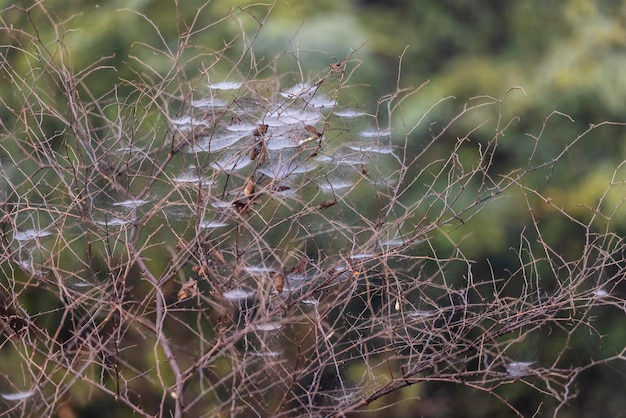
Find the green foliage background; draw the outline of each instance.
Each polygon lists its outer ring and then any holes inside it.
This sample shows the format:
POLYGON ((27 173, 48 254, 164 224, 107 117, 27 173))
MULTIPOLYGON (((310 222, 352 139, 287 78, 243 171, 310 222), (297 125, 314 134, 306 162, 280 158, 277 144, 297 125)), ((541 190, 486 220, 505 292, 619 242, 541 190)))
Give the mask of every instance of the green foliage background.
MULTIPOLYGON (((120 84, 119 98, 127 94, 120 80, 162 79, 174 72, 171 67, 179 51, 176 40, 190 28, 211 28, 192 38, 199 51, 219 50, 231 42, 233 46, 221 59, 186 49, 179 61, 187 63, 181 76, 193 78, 209 67, 217 82, 228 78, 245 45, 252 44, 256 60, 239 61, 237 70, 244 78, 249 70, 267 65, 278 55, 277 71, 302 71, 306 79, 354 50, 362 63, 355 74, 348 97, 373 111, 378 97, 399 87, 426 85, 404 102, 402 115, 391 122, 400 133, 428 115, 410 135, 406 152, 417 154, 429 137, 429 128, 445 125, 469 101, 478 96, 505 97, 503 108, 507 117, 517 117, 501 142, 497 169, 503 173, 525 166, 536 142, 528 135, 541 135, 542 141, 534 157, 536 161, 551 161, 570 142, 599 122, 626 120, 626 7, 622 1, 566 0, 556 2, 533 0, 515 2, 431 0, 279 1, 262 5, 255 1, 214 0, 198 8, 201 2, 181 0, 177 9, 174 1, 120 0, 99 2, 58 0, 45 2, 68 31, 63 46, 53 44, 52 24, 39 8, 33 8, 29 20, 14 7, 31 8, 31 1, 4 3, 0 17, 6 23, 30 33, 37 30, 57 59, 69 60, 77 73, 97 62, 110 69, 84 78, 85 87, 95 98, 120 84), (241 28, 252 34, 261 29, 257 38, 244 39, 241 28), (153 72, 149 74, 140 62, 149 63, 153 72), (442 98, 448 99, 429 112, 430 108, 442 98)), ((622 236, 626 230, 626 215, 624 208, 624 169, 616 169, 626 159, 625 130, 606 125, 575 144, 554 169, 538 170, 525 180, 566 212, 586 222, 598 211, 608 216, 597 216, 593 226, 600 232, 611 231, 622 236), (596 208, 598 200, 607 192, 603 207, 596 208)), ((525 207, 517 207, 512 199, 503 199, 481 211, 462 227, 447 232, 469 259, 489 260, 496 270, 504 271, 516 256, 509 249, 519 244, 519 234, 531 220, 525 207)), ((477 404, 492 398, 461 388, 432 386, 427 390, 403 394, 414 400, 399 404, 393 416, 411 416, 412 402, 427 404, 441 416, 484 416, 498 412, 477 404)), ((616 416, 626 409, 621 391, 610 389, 614 373, 623 381, 625 369, 620 365, 608 372, 596 371, 580 383, 578 416, 616 416)), ((554 209, 537 201, 536 220, 543 226, 544 238, 567 259, 575 259, 582 244, 581 228, 554 209)), ((496 115, 480 114, 488 119, 460 119, 433 151, 433 158, 447 153, 457 137, 475 131, 469 140, 486 143, 493 137, 496 115)), ((617 351, 624 346, 623 322, 601 314, 605 338, 601 345, 581 349, 617 351)), ((28 68, 29 55, 12 52, 2 56, 5 65, 28 68)), ((30 74, 34 83, 50 83, 50 100, 55 101, 54 86, 44 75, 30 74)), ((0 86, 2 100, 11 104, 10 81, 5 79, 0 86)), ((5 126, 11 126, 11 116, 0 108, 0 118, 5 126)), ((441 251, 450 250, 446 239, 440 240, 441 251)), ((13 43, 0 34, 0 44, 13 43)), ((59 127, 45 126, 53 134, 59 127)), ((406 138, 397 137, 400 146, 406 138)), ((535 402, 529 398, 529 411, 535 402)))

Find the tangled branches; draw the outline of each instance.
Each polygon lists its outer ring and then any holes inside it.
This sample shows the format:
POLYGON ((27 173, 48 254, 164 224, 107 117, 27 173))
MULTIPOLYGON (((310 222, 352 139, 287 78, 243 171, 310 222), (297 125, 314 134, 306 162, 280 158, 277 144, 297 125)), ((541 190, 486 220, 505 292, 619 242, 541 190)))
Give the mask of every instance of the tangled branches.
POLYGON ((487 392, 520 417, 530 412, 508 388, 520 386, 552 401, 530 406, 556 414, 576 396, 575 381, 580 374, 600 364, 624 359, 624 351, 579 357, 581 341, 601 340, 595 313, 610 311, 623 316, 624 241, 614 233, 597 233, 592 222, 581 222, 583 243, 578 257, 565 257, 549 244, 535 215, 538 205, 551 206, 531 175, 553 168, 574 144, 601 127, 597 125, 569 143, 554 160, 541 161, 535 152, 544 139, 537 135, 525 167, 504 171, 496 162, 501 140, 515 119, 504 120, 503 99, 484 97, 471 101, 445 125, 402 127, 397 121, 404 99, 416 92, 399 89, 366 111, 341 99, 359 62, 352 56, 330 62, 326 72, 294 82, 293 74, 212 82, 210 69, 199 82, 188 82, 179 61, 171 75, 158 81, 141 76, 123 86, 133 91, 122 101, 113 88, 105 97, 94 96, 83 80, 108 68, 98 63, 76 73, 31 32, 2 27, 12 40, 3 49, 26 57, 28 72, 5 60, 2 72, 14 85, 2 128, 2 234, 0 323, 2 327, 0 379, 1 408, 14 416, 70 415, 98 404, 112 404, 117 417, 132 413, 142 416, 336 416, 373 407, 400 407, 394 395, 407 387, 451 383, 487 392), (529 228, 518 235, 517 268, 506 270, 464 257, 458 232, 466 233, 474 218, 509 199, 517 199, 530 215, 529 228), (462 119, 490 111, 492 138, 476 141, 478 127, 454 139, 462 119))

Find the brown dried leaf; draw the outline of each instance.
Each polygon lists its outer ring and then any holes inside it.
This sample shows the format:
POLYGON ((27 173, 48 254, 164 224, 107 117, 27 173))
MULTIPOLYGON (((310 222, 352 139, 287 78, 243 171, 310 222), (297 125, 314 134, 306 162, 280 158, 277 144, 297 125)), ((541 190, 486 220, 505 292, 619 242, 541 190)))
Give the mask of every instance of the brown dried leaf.
POLYGON ((251 206, 248 201, 241 199, 234 201, 233 204, 238 214, 239 214, 244 217, 248 217, 250 214, 251 210, 251 206))
POLYGON ((301 274, 305 272, 308 264, 309 260, 307 257, 303 257, 298 260, 298 262, 287 272, 290 273, 297 273, 301 274))
POLYGON ((246 181, 244 188, 244 194, 247 198, 248 197, 255 193, 255 185, 254 181, 250 178, 249 177, 246 181))
POLYGON ((268 125, 266 124, 259 124, 255 130, 253 132, 253 136, 256 137, 263 137, 267 131, 268 127, 268 125))
POLYGON ((321 202, 319 207, 320 209, 324 209, 335 205, 336 204, 336 200, 326 200, 321 202))
POLYGON ((282 293, 284 287, 284 283, 285 277, 283 274, 274 272, 273 275, 273 285, 277 293, 282 293))
POLYGON ((263 144, 261 148, 261 149, 258 160, 258 165, 262 165, 265 162, 267 154, 267 150, 265 146, 265 144, 263 144))
POLYGON ((321 137, 322 135, 317 129, 315 126, 310 125, 306 125, 305 128, 308 132, 312 133, 315 139, 317 139, 321 137))
POLYGON ((193 297, 197 296, 197 281, 191 278, 184 284, 183 284, 177 295, 177 300, 180 301, 193 297))
POLYGON ((205 265, 201 265, 199 266, 194 266, 192 267, 192 271, 198 274, 198 276, 203 277, 208 277, 208 270, 206 266, 205 265))
POLYGON ((255 146, 250 150, 249 155, 250 160, 254 161, 261 152, 261 148, 259 146, 255 146))

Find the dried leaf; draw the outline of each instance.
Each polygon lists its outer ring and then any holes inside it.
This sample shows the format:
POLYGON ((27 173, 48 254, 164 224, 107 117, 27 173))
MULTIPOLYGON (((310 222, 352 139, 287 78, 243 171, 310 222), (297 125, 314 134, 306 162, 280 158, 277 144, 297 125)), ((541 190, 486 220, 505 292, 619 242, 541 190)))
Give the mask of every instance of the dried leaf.
POLYGON ((250 201, 240 199, 233 202, 233 204, 238 214, 239 214, 244 217, 248 217, 250 215, 251 209, 250 201))
POLYGON ((192 271, 196 272, 200 277, 206 277, 208 276, 207 269, 203 266, 193 266, 192 269, 192 271))
POLYGON ((267 131, 268 127, 268 125, 266 124, 259 124, 255 130, 253 132, 253 136, 256 137, 263 137, 267 131))
POLYGON ((265 142, 261 137, 258 137, 254 146, 250 151, 248 155, 250 160, 254 161, 258 156, 258 165, 262 165, 265 162, 267 153, 265 142))
POLYGON ((255 185, 254 181, 250 178, 249 177, 246 181, 244 188, 244 194, 247 198, 248 197, 255 193, 255 185))
POLYGON ((311 125, 305 125, 305 129, 313 135, 311 136, 310 136, 305 139, 301 139, 298 143, 299 147, 305 144, 306 143, 317 140, 322 137, 322 133, 319 132, 316 127, 315 127, 311 125))
POLYGON ((267 150, 264 143, 263 144, 261 147, 261 148, 258 160, 258 165, 262 165, 265 162, 267 154, 267 150))
POLYGON ((183 284, 177 295, 178 301, 181 301, 193 297, 197 296, 197 281, 191 278, 184 284, 183 284))
POLYGON ((273 285, 277 293, 282 293, 284 287, 284 283, 285 277, 283 274, 274 272, 273 275, 273 285))
POLYGON ((305 272, 308 264, 309 260, 307 257, 303 257, 298 260, 298 262, 287 272, 290 273, 297 273, 301 274, 305 272))
POLYGON ((317 129, 315 126, 310 125, 306 125, 305 128, 308 132, 312 133, 315 139, 317 139, 321 137, 322 135, 317 129))
POLYGON ((336 200, 326 200, 321 202, 319 207, 320 209, 324 209, 335 205, 336 204, 336 200))
POLYGON ((256 145, 250 150, 249 155, 250 160, 254 161, 261 152, 261 147, 257 145, 256 145))

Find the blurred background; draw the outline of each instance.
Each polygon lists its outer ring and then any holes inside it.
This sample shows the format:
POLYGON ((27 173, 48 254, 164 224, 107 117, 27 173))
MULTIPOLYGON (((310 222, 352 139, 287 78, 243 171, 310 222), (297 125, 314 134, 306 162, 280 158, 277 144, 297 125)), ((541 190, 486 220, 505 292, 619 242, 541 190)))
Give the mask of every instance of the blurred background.
MULTIPOLYGON (((461 226, 451 230, 436 245, 444 251, 451 246, 477 262, 474 274, 498 274, 520 261, 512 249, 520 245, 520 235, 534 220, 541 226, 542 238, 567 261, 579 258, 587 230, 625 235, 626 225, 623 160, 626 155, 626 129, 608 124, 587 132, 591 127, 606 121, 626 121, 626 3, 615 0, 528 0, 519 2, 448 0, 315 0, 270 2, 217 0, 206 2, 149 0, 88 1, 60 0, 45 2, 54 20, 36 8, 29 15, 15 12, 14 7, 29 9, 31 1, 4 2, 0 17, 8 26, 29 28, 36 25, 42 39, 54 39, 52 22, 65 21, 64 44, 76 72, 100 60, 110 69, 83 77, 94 97, 107 92, 121 80, 134 80, 149 62, 156 78, 169 71, 182 33, 191 36, 199 52, 197 57, 189 47, 176 60, 189 62, 184 69, 190 80, 207 73, 217 81, 256 75, 290 72, 306 81, 348 55, 359 64, 344 95, 374 114, 380 97, 403 88, 420 88, 405 100, 389 122, 395 143, 414 156, 467 104, 478 103, 485 97, 502 100, 501 111, 510 125, 499 142, 494 165, 498 173, 511 173, 517 168, 540 167, 525 178, 525 185, 539 196, 525 196, 528 207, 510 195, 486 207, 461 226), (231 44, 219 61, 202 51, 222 49, 231 44), (556 165, 548 164, 566 149, 567 153, 556 165), (254 56, 241 60, 247 48, 251 48, 254 56)), ((397 405, 394 416, 504 416, 505 412, 491 395, 456 386, 434 384, 400 391, 385 402, 409 399, 397 405)), ((614 381, 624 382, 625 367, 620 363, 587 372, 578 382, 579 395, 565 417, 626 416, 626 401, 614 381)), ((473 132, 469 140, 488 145, 496 133, 498 113, 477 115, 456 122, 430 151, 432 158, 448 154, 458 138, 473 132)), ((626 340, 624 318, 599 311, 600 335, 606 335, 601 346, 580 348, 609 355, 622 351, 626 340)), ((24 56, 3 55, 2 59, 14 66, 26 65, 24 56)), ((0 97, 11 102, 6 78, 0 86, 0 97)), ((529 416, 542 399, 527 398, 529 416)), ((524 387, 515 386, 519 399, 524 399, 524 387)), ((10 123, 10 116, 0 111, 3 123, 10 123)), ((531 359, 540 354, 527 353, 531 359)))
MULTIPOLYGON (((626 5, 619 1, 574 0, 557 2, 529 1, 506 5, 496 1, 469 2, 449 1, 284 1, 263 3, 240 1, 183 2, 130 1, 91 2, 77 0, 45 3, 52 14, 66 20, 64 40, 73 67, 78 70, 98 62, 110 68, 84 80, 95 96, 109 91, 120 80, 137 79, 137 62, 147 62, 158 75, 169 72, 176 53, 185 54, 189 64, 183 67, 191 79, 206 71, 218 82, 230 77, 235 63, 240 77, 255 72, 276 60, 264 73, 297 72, 305 81, 355 50, 352 58, 362 62, 352 75, 350 88, 343 92, 345 99, 362 104, 363 108, 374 113, 378 98, 400 88, 422 88, 403 102, 402 115, 391 122, 399 146, 407 139, 409 151, 418 152, 428 141, 432 124, 442 127, 467 104, 484 96, 503 100, 503 117, 513 120, 499 146, 497 164, 501 172, 528 165, 531 151, 534 163, 550 161, 592 125, 605 121, 624 121, 626 102, 626 5), (193 56, 193 50, 177 51, 178 37, 193 26, 192 41, 197 46, 198 56, 193 56), (220 49, 228 45, 223 62, 200 52, 220 49), (239 60, 244 49, 251 47, 255 59, 239 60), (543 136, 539 148, 533 137, 543 136), (168 50, 172 57, 157 51, 168 50)), ((624 129, 607 126, 595 130, 589 137, 577 142, 549 176, 559 186, 549 192, 554 204, 586 221, 625 157, 624 129)), ((524 214, 502 202, 502 213, 482 213, 487 219, 507 215, 499 224, 472 228, 471 257, 509 246, 503 226, 523 222, 524 214)), ((479 116, 458 122, 446 135, 452 139, 473 130, 471 141, 486 142, 494 137, 493 121, 479 116)), ((611 216, 610 228, 621 233, 626 229, 626 216, 621 209, 622 189, 614 186, 603 199, 611 216)), ((9 7, 2 12, 6 25, 29 27, 24 14, 9 7)), ((39 24, 40 37, 53 39, 49 19, 34 8, 30 19, 39 24)), ((548 188, 547 172, 540 172, 537 187, 548 188)), ((6 6, 30 7, 30 2, 7 2, 6 6)), ((15 66, 24 56, 5 56, 15 66)), ((607 228, 606 220, 597 219, 599 230, 607 228)))

